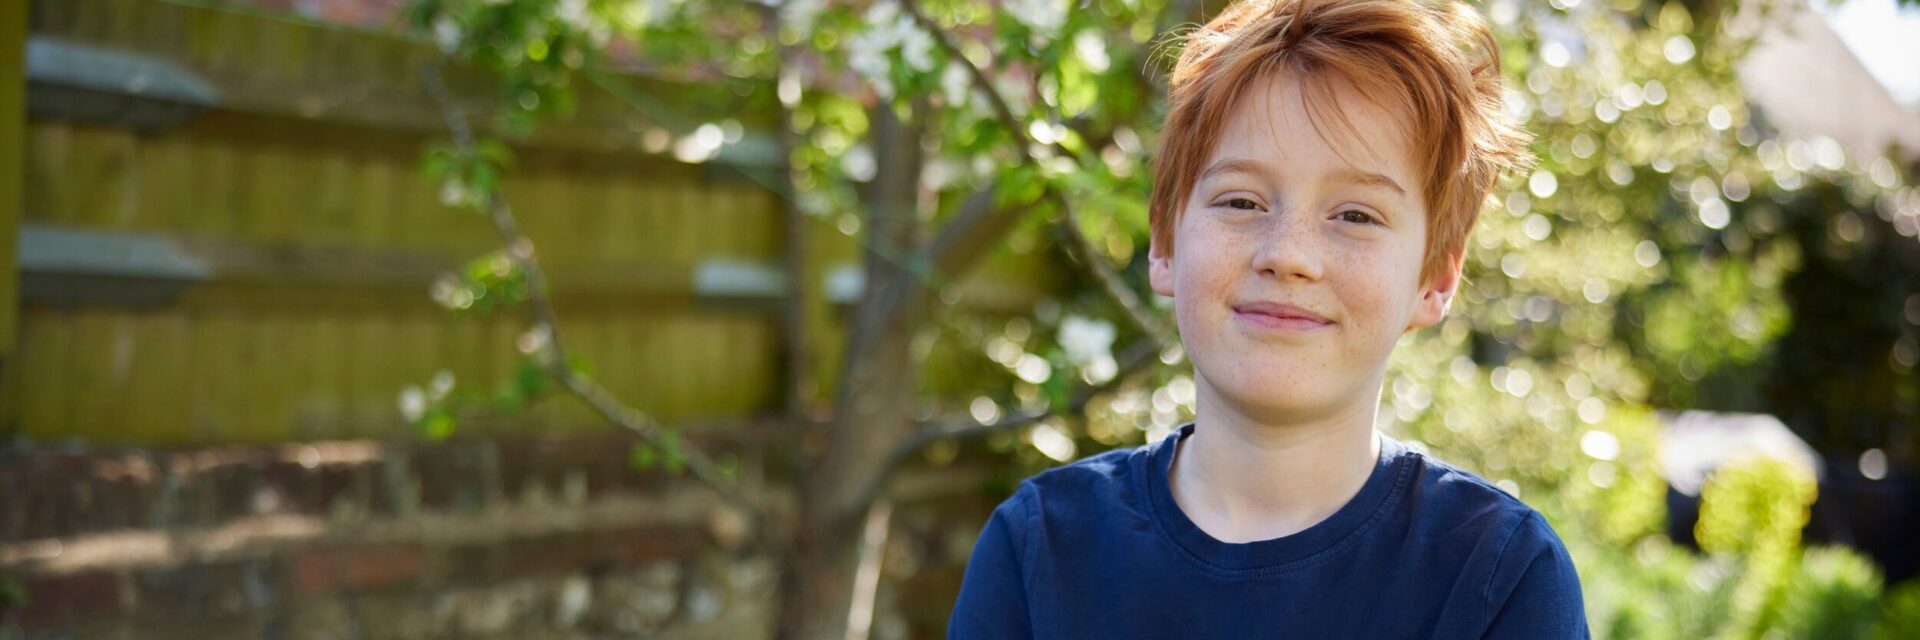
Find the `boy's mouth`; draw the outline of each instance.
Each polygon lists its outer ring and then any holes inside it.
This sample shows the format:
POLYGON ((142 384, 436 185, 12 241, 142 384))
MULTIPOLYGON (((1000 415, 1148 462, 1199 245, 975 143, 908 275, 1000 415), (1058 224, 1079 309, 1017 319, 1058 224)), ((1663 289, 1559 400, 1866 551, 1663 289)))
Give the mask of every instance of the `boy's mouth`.
POLYGON ((1333 325, 1332 321, 1318 314, 1297 306, 1263 301, 1239 304, 1232 307, 1238 318, 1247 323, 1264 328, 1290 330, 1311 330, 1333 325))

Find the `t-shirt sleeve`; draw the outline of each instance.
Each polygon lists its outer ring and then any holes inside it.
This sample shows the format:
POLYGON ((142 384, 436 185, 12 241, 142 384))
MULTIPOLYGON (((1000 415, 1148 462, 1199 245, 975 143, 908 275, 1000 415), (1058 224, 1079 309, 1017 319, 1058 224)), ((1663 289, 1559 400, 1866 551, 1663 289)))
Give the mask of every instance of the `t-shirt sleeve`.
POLYGON ((1022 568, 1030 491, 1024 483, 1019 490, 995 509, 975 545, 965 571, 960 592, 948 626, 948 638, 953 640, 982 639, 1018 639, 1031 637, 1031 627, 1022 568))
POLYGON ((1529 512, 1509 540, 1488 586, 1490 620, 1486 639, 1590 639, 1577 572, 1563 544, 1538 512, 1529 512))

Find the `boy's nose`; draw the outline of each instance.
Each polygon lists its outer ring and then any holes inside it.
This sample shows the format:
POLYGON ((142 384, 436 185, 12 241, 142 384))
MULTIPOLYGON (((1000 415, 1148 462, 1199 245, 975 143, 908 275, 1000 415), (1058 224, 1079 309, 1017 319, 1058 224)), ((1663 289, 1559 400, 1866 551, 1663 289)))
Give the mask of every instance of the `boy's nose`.
POLYGON ((1323 263, 1320 257, 1319 239, 1314 217, 1301 212, 1289 210, 1270 217, 1271 222, 1259 235, 1251 265, 1261 276, 1280 280, 1315 281, 1322 277, 1323 263))

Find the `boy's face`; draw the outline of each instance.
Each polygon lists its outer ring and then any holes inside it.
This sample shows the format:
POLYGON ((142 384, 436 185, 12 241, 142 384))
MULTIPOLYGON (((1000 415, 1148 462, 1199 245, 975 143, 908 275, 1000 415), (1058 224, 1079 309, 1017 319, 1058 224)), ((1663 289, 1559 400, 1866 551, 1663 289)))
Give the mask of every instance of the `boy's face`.
POLYGON ((1154 291, 1174 299, 1179 330, 1195 369, 1202 402, 1261 423, 1282 425, 1373 410, 1390 351, 1404 332, 1434 324, 1444 316, 1458 276, 1458 265, 1425 288, 1418 283, 1427 233, 1427 216, 1402 121, 1341 81, 1335 83, 1334 105, 1352 123, 1351 132, 1340 126, 1334 108, 1323 112, 1325 139, 1310 120, 1299 82, 1291 77, 1270 77, 1244 95, 1226 124, 1177 222, 1170 255, 1157 247, 1149 256, 1154 291))

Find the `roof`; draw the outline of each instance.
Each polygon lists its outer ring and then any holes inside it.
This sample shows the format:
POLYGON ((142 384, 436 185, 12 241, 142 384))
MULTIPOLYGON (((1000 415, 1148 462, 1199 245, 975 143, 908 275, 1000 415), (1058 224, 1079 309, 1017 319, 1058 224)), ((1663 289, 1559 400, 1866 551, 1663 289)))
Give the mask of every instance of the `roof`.
POLYGON ((1887 153, 1889 146, 1900 147, 1899 160, 1920 161, 1920 114, 1908 110, 1873 76, 1831 28, 1804 0, 1776 4, 1777 19, 1765 26, 1754 47, 1736 69, 1749 100, 1784 137, 1803 139, 1826 136, 1840 143, 1850 155, 1872 157, 1887 153))

